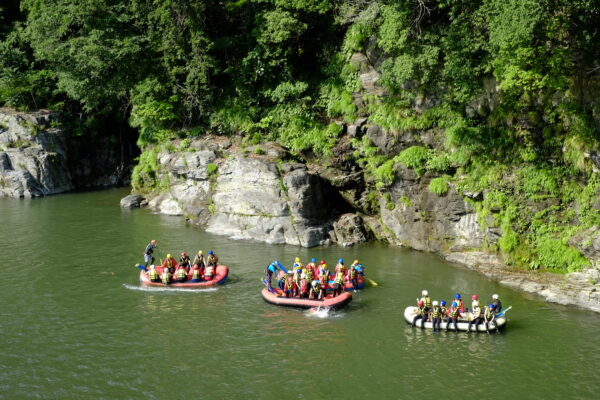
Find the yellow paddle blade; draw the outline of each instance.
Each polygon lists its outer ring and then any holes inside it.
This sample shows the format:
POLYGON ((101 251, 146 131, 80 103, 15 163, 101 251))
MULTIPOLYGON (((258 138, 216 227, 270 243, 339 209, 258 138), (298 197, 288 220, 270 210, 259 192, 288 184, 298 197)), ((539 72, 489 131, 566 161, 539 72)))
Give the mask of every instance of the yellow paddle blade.
POLYGON ((372 286, 378 286, 378 283, 372 280, 373 279, 368 279, 368 280, 372 286))

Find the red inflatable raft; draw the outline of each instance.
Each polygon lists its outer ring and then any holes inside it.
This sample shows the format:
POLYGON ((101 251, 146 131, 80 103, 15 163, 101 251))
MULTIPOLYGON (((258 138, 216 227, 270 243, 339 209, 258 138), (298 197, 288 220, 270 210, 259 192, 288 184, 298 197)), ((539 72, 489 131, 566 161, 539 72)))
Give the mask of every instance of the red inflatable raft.
MULTIPOLYGON (((146 274, 143 270, 140 270, 140 282, 145 285, 149 286, 166 287, 191 288, 204 288, 213 286, 223 284, 227 278, 229 270, 227 266, 219 265, 216 268, 215 274, 211 280, 204 280, 200 282, 192 282, 188 281, 181 283, 173 281, 171 284, 166 285, 161 282, 153 282, 149 280, 146 274)), ((163 268, 162 266, 156 266, 155 268, 158 274, 162 274, 163 268)), ((188 279, 191 279, 191 274, 188 274, 188 279)))
POLYGON ((315 300, 303 298, 291 297, 280 297, 281 290, 273 288, 275 293, 271 292, 265 287, 261 292, 263 299, 267 302, 275 305, 308 309, 321 307, 321 308, 339 309, 347 305, 352 299, 352 292, 344 292, 338 296, 334 297, 330 294, 323 300, 315 300))

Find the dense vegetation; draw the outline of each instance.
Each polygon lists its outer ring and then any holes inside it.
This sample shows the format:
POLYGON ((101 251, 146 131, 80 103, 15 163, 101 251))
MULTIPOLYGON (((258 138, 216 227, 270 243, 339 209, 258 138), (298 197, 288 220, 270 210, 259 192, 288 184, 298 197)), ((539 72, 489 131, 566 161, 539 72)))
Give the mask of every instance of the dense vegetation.
POLYGON ((185 0, 4 0, 0 28, 0 104, 23 109, 46 107, 77 116, 84 126, 107 115, 118 116, 140 131, 138 144, 145 149, 134 177, 135 186, 152 185, 152 172, 157 167, 155 146, 175 138, 194 137, 205 133, 240 134, 253 143, 278 139, 300 157, 330 159, 344 123, 351 123, 361 116, 393 133, 431 134, 436 145, 420 143, 395 154, 384 154, 365 137, 353 139, 352 162, 360 165, 376 187, 374 197, 391 185, 400 164, 432 178, 429 189, 442 197, 452 187, 467 196, 479 212, 481 225, 497 225, 503 233, 499 242, 487 244, 517 266, 565 271, 578 270, 587 261, 566 242, 574 233, 600 222, 597 201, 600 180, 594 171, 600 121, 597 97, 600 69, 600 3, 590 0, 247 0, 229 1, 185 0), (377 92, 363 88, 359 75, 366 68, 352 57, 362 52, 380 75, 377 92))

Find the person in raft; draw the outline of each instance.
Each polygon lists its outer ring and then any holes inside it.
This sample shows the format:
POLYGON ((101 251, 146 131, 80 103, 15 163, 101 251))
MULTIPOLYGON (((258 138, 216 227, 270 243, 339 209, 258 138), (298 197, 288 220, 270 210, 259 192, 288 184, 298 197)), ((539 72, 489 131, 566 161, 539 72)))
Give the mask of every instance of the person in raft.
POLYGON ((288 273, 287 276, 286 281, 285 279, 282 295, 285 297, 295 297, 297 292, 297 287, 294 281, 292 273, 288 273))
POLYGON ((186 252, 182 252, 181 255, 179 262, 179 266, 183 266, 186 270, 188 273, 191 265, 191 261, 189 257, 186 252))
POLYGON ((492 303, 494 306, 494 312, 497 314, 501 312, 502 308, 502 304, 499 298, 498 294, 493 294, 492 297, 492 303))
POLYGON ((333 287, 334 293, 335 296, 339 296, 344 290, 344 274, 341 269, 339 272, 336 272, 333 283, 333 287))
POLYGON ((157 245, 157 241, 153 239, 146 247, 146 248, 143 255, 144 255, 145 266, 147 270, 148 264, 153 265, 155 260, 155 259, 153 255, 154 250, 158 247, 157 245))
MULTIPOLYGON (((489 324, 495 322, 496 313, 495 310, 495 306, 492 302, 488 307, 487 306, 484 312, 484 320, 486 331, 488 334, 490 333, 489 328, 489 324)), ((495 328, 496 332, 498 332, 497 325, 495 328)))
POLYGON ((419 300, 418 298, 417 301, 422 301, 424 304, 424 309, 425 313, 429 316, 429 312, 430 314, 432 304, 431 299, 428 295, 428 291, 426 290, 422 290, 422 296, 419 300))
POLYGON ((447 306, 445 305, 447 304, 445 300, 442 300, 440 303, 441 315, 442 322, 448 322, 447 318, 448 314, 449 311, 447 306))
POLYGON ((202 280, 202 271, 198 264, 194 264, 192 268, 191 269, 191 278, 190 282, 195 282, 193 283, 201 282, 202 280))
POLYGON ((345 276, 346 273, 346 268, 344 264, 344 260, 341 258, 339 258, 335 268, 335 272, 336 274, 341 271, 345 276))
POLYGON ((170 273, 173 273, 178 265, 176 260, 173 258, 171 254, 167 254, 167 255, 162 265, 163 269, 168 268, 170 273))
POLYGON ((317 260, 316 258, 312 258, 310 263, 308 263, 305 267, 307 271, 307 275, 310 271, 310 274, 311 272, 313 277, 317 276, 317 260))
POLYGON ((458 332, 457 323, 457 321, 461 313, 457 303, 455 300, 448 311, 448 317, 447 321, 446 330, 447 332, 451 323, 454 325, 454 329, 457 333, 458 332))
POLYGON ((167 285, 171 283, 172 275, 170 272, 168 268, 164 268, 163 271, 163 272, 160 276, 161 280, 163 284, 167 285))
POLYGON ((213 276, 214 276, 216 267, 218 263, 218 258, 211 249, 208 253, 207 264, 207 266, 205 270, 204 279, 207 280, 212 280, 213 276))
POLYGON ((438 301, 433 301, 432 304, 433 305, 431 313, 433 327, 433 331, 441 331, 442 309, 438 304, 438 301))
POLYGON ((349 268, 348 270, 347 277, 348 281, 352 284, 352 290, 356 292, 358 285, 358 279, 357 281, 358 272, 356 269, 354 262, 349 268))
POLYGON ((354 267, 359 275, 362 276, 364 276, 364 269, 365 267, 360 263, 358 259, 357 259, 352 263, 351 267, 354 267))
POLYGON ((472 303, 471 310, 475 309, 475 307, 480 307, 480 302, 479 304, 478 296, 477 294, 473 294, 472 297, 472 303))
POLYGON ((463 313, 465 312, 464 303, 461 298, 461 295, 458 293, 456 293, 454 302, 456 302, 459 309, 461 313, 463 313))
POLYGON ((179 264, 174 274, 175 280, 175 281, 179 283, 183 283, 187 281, 188 273, 187 268, 183 265, 179 264))
POLYGON ((193 263, 193 265, 197 265, 202 275, 204 274, 205 267, 206 265, 204 257, 203 252, 202 250, 199 250, 197 255, 195 257, 193 263))
POLYGON ((156 270, 154 265, 150 265, 149 269, 146 273, 148 278, 151 282, 160 282, 160 278, 156 270))
POLYGON ((294 271, 298 271, 298 273, 301 273, 303 266, 299 257, 295 257, 295 259, 292 268, 294 271))
POLYGON ((417 315, 413 318, 412 325, 413 327, 416 326, 416 322, 421 319, 421 328, 423 328, 425 323, 427 319, 427 314, 424 309, 424 302, 420 300, 419 299, 418 304, 417 315))
POLYGON ((279 265, 279 261, 273 261, 272 263, 268 265, 265 269, 265 282, 269 291, 271 291, 272 287, 271 286, 271 282, 273 275, 279 268, 278 263, 279 265))
POLYGON ((478 327, 478 325, 482 323, 483 321, 483 313, 480 307, 478 301, 473 307, 472 312, 471 310, 472 317, 471 321, 469 321, 467 332, 471 332, 471 327, 474 323, 475 327, 475 331, 477 331, 478 327))

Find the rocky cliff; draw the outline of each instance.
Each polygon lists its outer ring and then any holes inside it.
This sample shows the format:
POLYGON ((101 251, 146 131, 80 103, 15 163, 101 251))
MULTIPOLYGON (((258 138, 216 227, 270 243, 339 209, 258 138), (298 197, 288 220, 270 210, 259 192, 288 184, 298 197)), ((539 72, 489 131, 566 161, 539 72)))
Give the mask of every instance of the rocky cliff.
POLYGON ((72 137, 63 127, 58 115, 49 111, 19 112, 9 109, 0 109, 0 196, 15 197, 35 197, 60 193, 76 189, 106 187, 122 185, 129 182, 133 154, 138 151, 131 148, 123 149, 123 144, 116 140, 111 140, 98 132, 90 131, 79 137, 72 137))

